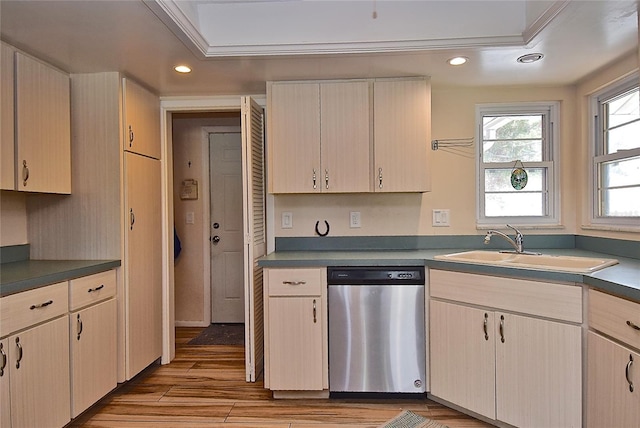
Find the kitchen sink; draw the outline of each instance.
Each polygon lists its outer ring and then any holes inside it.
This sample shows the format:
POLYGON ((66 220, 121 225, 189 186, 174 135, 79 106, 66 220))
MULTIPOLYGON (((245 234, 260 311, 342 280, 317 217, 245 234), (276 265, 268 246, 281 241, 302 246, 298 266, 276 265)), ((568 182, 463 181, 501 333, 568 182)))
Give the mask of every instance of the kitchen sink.
POLYGON ((462 252, 435 256, 435 260, 440 260, 499 266, 521 268, 567 272, 578 273, 590 273, 618 263, 616 259, 599 258, 576 256, 559 256, 539 254, 522 254, 511 252, 473 250, 462 252))

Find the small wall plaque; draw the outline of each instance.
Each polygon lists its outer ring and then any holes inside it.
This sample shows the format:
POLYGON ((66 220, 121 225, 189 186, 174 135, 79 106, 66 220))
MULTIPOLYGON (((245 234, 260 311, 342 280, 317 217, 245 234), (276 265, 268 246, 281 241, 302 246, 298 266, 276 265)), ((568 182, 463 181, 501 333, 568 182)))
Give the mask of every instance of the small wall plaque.
POLYGON ((198 200, 198 184, 197 180, 191 179, 187 179, 182 181, 182 187, 180 195, 181 200, 198 200))

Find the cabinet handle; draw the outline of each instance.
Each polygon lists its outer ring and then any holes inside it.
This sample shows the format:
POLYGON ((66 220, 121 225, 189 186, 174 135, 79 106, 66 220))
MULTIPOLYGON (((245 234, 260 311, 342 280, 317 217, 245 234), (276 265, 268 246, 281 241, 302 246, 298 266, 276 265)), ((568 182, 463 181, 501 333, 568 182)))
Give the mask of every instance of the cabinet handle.
POLYGON ((317 323, 317 310, 316 299, 314 299, 313 302, 313 322, 316 323, 317 323))
POLYGON ((130 210, 130 230, 133 230, 133 228, 135 221, 135 215, 132 208, 130 210))
POLYGON ((629 326, 635 330, 636 330, 640 331, 640 326, 639 326, 631 321, 627 320, 626 323, 629 326))
POLYGON ((501 315, 500 320, 499 330, 501 338, 501 342, 503 343, 505 342, 504 329, 504 315, 501 315))
POLYGON ((628 363, 627 363, 625 371, 625 376, 628 383, 630 392, 634 392, 634 387, 633 383, 630 378, 630 373, 631 367, 633 364, 633 356, 634 355, 630 354, 628 363))
POLYGON ((43 308, 52 304, 53 302, 53 300, 49 300, 49 301, 39 304, 35 304, 30 306, 30 310, 39 309, 39 308, 43 308))
POLYGON ((313 169, 313 173, 312 177, 313 183, 313 189, 317 189, 317 180, 316 171, 317 170, 313 169))
POLYGON ((382 168, 379 168, 378 175, 379 184, 379 188, 382 189, 383 187, 383 179, 382 168))
POLYGON ((131 125, 128 126, 129 134, 129 139, 130 147, 132 147, 132 144, 134 140, 134 133, 131 125))
POLYGON ((77 340, 80 340, 83 329, 83 324, 79 313, 77 316, 77 332, 78 330, 77 336, 77 340))
POLYGON ((489 340, 488 329, 488 315, 486 312, 484 315, 484 324, 483 328, 484 330, 484 334, 485 340, 489 340))
POLYGON ((88 291, 89 293, 98 291, 104 288, 104 284, 101 284, 100 286, 93 288, 89 288, 88 291))
POLYGON ((0 343, 0 355, 1 359, 0 368, 0 377, 4 375, 4 370, 6 366, 7 362, 7 357, 3 347, 3 345, 4 344, 0 343))
POLYGON ((16 337, 15 341, 17 349, 18 349, 18 357, 16 361, 16 369, 19 369, 20 367, 20 363, 23 357, 23 351, 22 346, 21 346, 19 337, 16 337))
POLYGON ((306 281, 283 281, 282 283, 285 285, 294 285, 292 286, 302 285, 306 284, 306 281))
POLYGON ((29 169, 27 165, 27 161, 25 160, 23 160, 23 169, 22 174, 23 182, 23 186, 27 186, 27 182, 29 178, 29 169))
POLYGON ((325 170, 325 188, 328 189, 329 189, 329 177, 328 170, 325 170))

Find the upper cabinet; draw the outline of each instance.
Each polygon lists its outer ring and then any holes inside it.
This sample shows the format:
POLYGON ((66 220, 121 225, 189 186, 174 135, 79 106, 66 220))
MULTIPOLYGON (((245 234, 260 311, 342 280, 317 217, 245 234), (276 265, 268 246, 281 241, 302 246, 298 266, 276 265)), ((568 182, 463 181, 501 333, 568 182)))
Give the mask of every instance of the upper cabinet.
POLYGON ((430 139, 430 87, 427 78, 414 79, 397 79, 307 82, 270 82, 267 87, 268 109, 268 126, 269 192, 274 193, 312 193, 423 192, 429 190, 428 146, 430 139))
POLYGON ((0 189, 5 190, 15 190, 15 184, 14 131, 14 57, 15 51, 11 46, 1 43, 1 51, 0 64, 1 68, 0 77, 0 91, 1 99, 0 110, 1 114, 0 119, 0 189))
POLYGON ((414 80, 375 80, 374 85, 374 132, 375 162, 374 171, 376 178, 374 188, 376 192, 424 192, 430 190, 429 145, 431 138, 431 111, 430 82, 424 78, 414 80))
POLYGON ((124 148, 127 151, 139 154, 160 160, 161 149, 160 126, 159 127, 160 115, 160 103, 158 97, 141 86, 123 77, 124 111, 125 125, 124 148))
POLYGON ((71 193, 71 167, 70 96, 70 80, 68 75, 46 64, 21 53, 17 52, 15 56, 15 128, 16 190, 24 191, 67 194, 71 193))
POLYGON ((273 83, 268 86, 269 111, 268 140, 274 142, 269 146, 270 175, 269 184, 271 193, 328 193, 365 192, 370 190, 370 138, 369 83, 365 81, 346 82, 322 82, 318 83, 290 82, 273 83))

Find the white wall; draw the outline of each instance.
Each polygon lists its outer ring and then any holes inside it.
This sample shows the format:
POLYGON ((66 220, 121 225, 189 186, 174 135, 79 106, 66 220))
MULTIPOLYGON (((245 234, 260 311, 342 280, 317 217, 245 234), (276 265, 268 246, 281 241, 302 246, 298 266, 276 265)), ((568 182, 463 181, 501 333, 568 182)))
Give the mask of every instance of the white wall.
POLYGON ((20 245, 28 243, 27 232, 26 194, 17 192, 5 191, 0 191, 0 246, 20 245))

